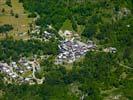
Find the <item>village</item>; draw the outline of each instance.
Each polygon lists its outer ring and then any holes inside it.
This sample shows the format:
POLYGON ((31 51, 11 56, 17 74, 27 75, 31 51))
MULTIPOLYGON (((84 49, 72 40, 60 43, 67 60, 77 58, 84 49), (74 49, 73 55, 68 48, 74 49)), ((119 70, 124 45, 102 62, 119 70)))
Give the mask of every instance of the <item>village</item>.
POLYGON ((60 30, 59 34, 64 38, 61 42, 60 40, 60 44, 58 45, 59 49, 59 54, 58 54, 56 59, 55 64, 70 63, 72 63, 82 57, 86 55, 85 54, 89 51, 96 51, 101 52, 112 53, 116 53, 117 49, 115 47, 111 47, 103 48, 102 50, 98 50, 98 48, 96 44, 91 40, 86 41, 86 43, 82 42, 81 41, 80 36, 76 33, 74 33, 68 30, 66 30, 63 32, 60 30))
POLYGON ((40 70, 40 66, 38 62, 34 60, 33 61, 29 61, 29 60, 25 58, 21 58, 18 62, 12 62, 9 64, 0 62, 0 72, 4 74, 6 77, 4 78, 6 82, 10 83, 15 82, 19 84, 25 83, 32 84, 36 84, 34 83, 41 84, 42 84, 44 80, 44 78, 40 79, 36 78, 35 73, 36 72, 40 70))
MULTIPOLYGON (((59 51, 58 55, 55 58, 55 64, 57 65, 66 63, 67 64, 73 63, 74 62, 82 57, 86 55, 86 53, 90 51, 101 52, 112 53, 116 53, 117 49, 113 47, 102 48, 104 49, 100 51, 97 50, 98 46, 91 40, 85 41, 87 42, 82 42, 79 35, 76 33, 71 32, 73 31, 66 30, 64 31, 59 31, 59 35, 64 39, 60 40, 59 39, 60 43, 58 45, 59 51)), ((41 84, 44 82, 45 78, 46 77, 42 77, 41 79, 36 78, 35 73, 40 71, 41 69, 39 62, 34 59, 32 60, 27 59, 26 57, 22 57, 18 62, 11 61, 8 65, 6 62, 0 62, 0 72, 4 74, 5 76, 4 80, 6 81, 4 82, 12 83, 14 82, 20 84, 24 83, 33 84, 41 84)), ((35 39, 37 39, 41 41, 49 41, 52 37, 56 38, 54 34, 49 32, 45 30, 42 33, 40 30, 40 26, 36 26, 34 30, 31 31, 32 37, 30 38, 35 39), (40 36, 41 33, 41 38, 40 36)), ((43 58, 47 58, 45 56, 45 54, 43 58)), ((41 55, 40 57, 42 58, 41 55)))
POLYGON ((57 57, 57 62, 55 63, 60 64, 62 64, 64 62, 70 63, 74 62, 74 61, 82 56, 84 56, 87 52, 95 49, 96 47, 96 46, 92 41, 88 41, 88 43, 86 44, 77 40, 71 39, 72 40, 67 40, 61 41, 60 45, 59 46, 60 52, 58 56, 57 57))

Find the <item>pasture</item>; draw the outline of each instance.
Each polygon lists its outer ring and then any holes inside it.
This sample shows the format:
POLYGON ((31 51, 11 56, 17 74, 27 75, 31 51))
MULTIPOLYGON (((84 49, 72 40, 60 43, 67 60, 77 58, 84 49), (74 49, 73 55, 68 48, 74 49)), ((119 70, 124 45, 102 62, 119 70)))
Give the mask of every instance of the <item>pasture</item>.
MULTIPOLYGON (((9 7, 9 6, 5 4, 5 0, 0 0, 0 25, 7 24, 8 24, 12 25, 14 29, 7 34, 10 36, 11 36, 16 39, 24 39, 29 38, 27 34, 19 34, 21 33, 25 33, 30 29, 29 24, 32 23, 33 19, 31 18, 26 17, 28 16, 28 12, 25 11, 23 7, 22 3, 19 3, 19 0, 11 0, 11 3, 12 7, 9 7), (16 19, 16 14, 19 17, 17 18, 16 19), (4 8, 4 12, 3 10, 4 8)), ((2 34, 1 36, 0 34, 0 38, 3 38, 2 34)))

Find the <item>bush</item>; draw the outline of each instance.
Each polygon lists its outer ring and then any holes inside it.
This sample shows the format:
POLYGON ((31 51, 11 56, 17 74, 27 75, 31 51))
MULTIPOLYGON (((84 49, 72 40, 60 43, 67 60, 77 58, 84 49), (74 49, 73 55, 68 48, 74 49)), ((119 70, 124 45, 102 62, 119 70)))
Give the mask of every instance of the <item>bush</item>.
POLYGON ((0 33, 3 33, 9 31, 13 29, 12 25, 7 24, 3 24, 5 25, 0 26, 0 33))
POLYGON ((17 14, 15 14, 15 18, 18 18, 20 16, 17 14))
POLYGON ((12 7, 11 2, 11 0, 6 0, 6 4, 11 7, 12 7))

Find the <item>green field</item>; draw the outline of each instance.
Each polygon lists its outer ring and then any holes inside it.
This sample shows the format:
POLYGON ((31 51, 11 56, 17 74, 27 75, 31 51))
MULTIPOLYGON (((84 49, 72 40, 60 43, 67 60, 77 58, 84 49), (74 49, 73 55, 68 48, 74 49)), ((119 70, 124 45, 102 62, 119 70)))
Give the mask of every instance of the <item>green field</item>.
POLYGON ((71 21, 67 19, 63 24, 62 28, 60 29, 62 30, 65 31, 63 30, 68 30, 73 31, 72 25, 71 21))

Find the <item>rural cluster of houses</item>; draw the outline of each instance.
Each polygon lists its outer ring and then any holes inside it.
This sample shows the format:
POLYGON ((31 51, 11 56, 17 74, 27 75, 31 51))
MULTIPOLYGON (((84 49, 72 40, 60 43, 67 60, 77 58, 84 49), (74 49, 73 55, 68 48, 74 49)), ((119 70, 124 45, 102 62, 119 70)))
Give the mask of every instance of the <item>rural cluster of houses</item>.
POLYGON ((47 41, 56 35, 54 35, 54 34, 49 32, 45 30, 46 31, 41 32, 40 26, 35 26, 34 30, 32 30, 30 34, 31 34, 31 38, 36 39, 43 41, 47 41))
POLYGON ((77 40, 71 39, 72 40, 67 40, 61 41, 61 44, 59 45, 60 53, 57 57, 57 59, 56 63, 59 64, 63 63, 64 62, 71 63, 75 61, 77 59, 86 54, 87 51, 95 49, 96 45, 91 41, 90 41, 86 44, 77 40))
POLYGON ((7 65, 9 64, 5 63, 0 63, 0 71, 4 73, 12 78, 17 78, 18 76, 19 75, 14 72, 13 71, 11 67, 7 65))
POLYGON ((116 51, 118 50, 114 47, 109 47, 102 50, 105 52, 114 53, 118 52, 116 51))
POLYGON ((40 69, 40 65, 35 61, 30 61, 24 58, 22 58, 17 62, 11 62, 10 64, 4 63, 0 63, 0 71, 7 76, 6 79, 8 79, 8 82, 12 82, 14 81, 20 83, 25 83, 34 84, 36 79, 35 75, 34 75, 36 71, 38 71, 40 69))

